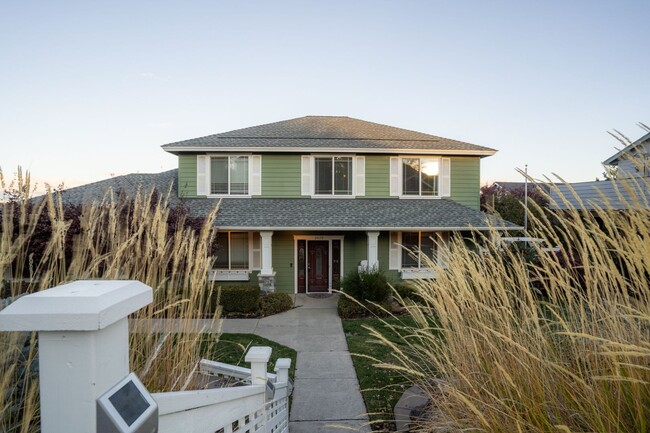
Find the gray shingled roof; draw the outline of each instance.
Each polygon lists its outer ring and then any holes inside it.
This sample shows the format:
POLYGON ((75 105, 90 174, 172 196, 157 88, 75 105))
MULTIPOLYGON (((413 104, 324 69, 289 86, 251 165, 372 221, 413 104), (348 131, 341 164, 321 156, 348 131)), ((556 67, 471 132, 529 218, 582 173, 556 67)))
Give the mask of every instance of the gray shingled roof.
MULTIPOLYGON (((365 229, 388 230, 395 228, 460 230, 473 228, 484 229, 489 225, 504 228, 516 228, 513 224, 490 216, 447 199, 375 199, 367 198, 345 199, 277 198, 223 198, 215 226, 224 229, 280 229, 361 230, 365 229)), ((155 174, 134 174, 116 177, 63 191, 62 195, 64 202, 76 204, 92 201, 100 201, 111 188, 116 193, 121 190, 128 196, 133 196, 139 191, 149 192, 153 186, 165 193, 172 184, 170 203, 174 207, 179 201, 176 191, 177 169, 155 174)), ((220 203, 218 198, 186 198, 183 203, 195 217, 205 215, 220 203)))
MULTIPOLYGON (((389 230, 397 228, 408 229, 437 229, 460 230, 472 228, 487 228, 490 223, 496 226, 516 227, 514 225, 446 199, 420 200, 378 199, 363 198, 349 199, 313 199, 309 198, 275 199, 232 199, 222 199, 216 225, 225 229, 279 229, 306 230, 310 229, 331 230, 358 230, 362 229, 389 230)), ((200 209, 203 213, 212 203, 208 200, 196 200, 195 203, 189 202, 190 209, 200 209)))
POLYGON ((565 210, 570 209, 586 210, 603 209, 623 210, 630 209, 650 209, 650 181, 642 178, 634 178, 617 181, 596 181, 565 184, 554 184, 555 188, 551 188, 550 195, 550 208, 555 209, 565 210))
POLYGON ((172 153, 178 153, 186 151, 253 149, 263 151, 285 151, 292 149, 318 151, 360 149, 377 152, 382 151, 388 152, 398 150, 437 152, 450 154, 457 153, 463 154, 490 155, 497 152, 493 149, 446 138, 347 117, 325 116, 308 116, 221 133, 163 145, 162 148, 172 153))
POLYGON ((173 183, 174 190, 171 194, 174 205, 177 199, 177 195, 175 186, 178 175, 178 170, 174 169, 165 172, 149 174, 143 174, 137 173, 113 177, 92 183, 67 189, 62 192, 62 198, 64 202, 72 204, 80 204, 92 201, 101 201, 106 193, 110 190, 117 194, 122 190, 128 196, 133 196, 139 191, 150 192, 155 187, 158 191, 166 193, 173 183))

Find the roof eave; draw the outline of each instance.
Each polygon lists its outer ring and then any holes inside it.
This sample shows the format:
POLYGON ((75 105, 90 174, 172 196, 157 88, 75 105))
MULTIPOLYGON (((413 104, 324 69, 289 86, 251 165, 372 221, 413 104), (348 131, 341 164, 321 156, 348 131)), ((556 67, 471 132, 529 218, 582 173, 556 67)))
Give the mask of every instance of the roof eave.
POLYGON ((643 136, 632 143, 628 145, 619 151, 602 162, 603 165, 616 165, 616 164, 622 156, 646 141, 650 140, 650 132, 643 136))
POLYGON ((397 154, 412 154, 433 153, 443 155, 447 155, 476 156, 485 157, 494 155, 498 150, 492 149, 461 150, 445 149, 411 149, 393 148, 389 149, 371 148, 356 148, 294 147, 221 147, 187 146, 174 146, 162 145, 163 150, 173 154, 202 152, 203 153, 221 153, 225 152, 232 153, 250 152, 271 153, 355 153, 378 154, 394 153, 397 154))
POLYGON ((504 227, 486 226, 481 227, 473 226, 456 226, 446 227, 447 226, 434 227, 430 226, 426 227, 397 227, 393 226, 389 227, 374 227, 370 226, 366 227, 349 227, 344 226, 330 227, 315 227, 311 226, 297 227, 256 226, 221 226, 217 223, 214 225, 219 229, 226 231, 255 231, 259 230, 272 231, 359 231, 470 231, 475 230, 479 231, 500 230, 523 230, 523 226, 504 227))

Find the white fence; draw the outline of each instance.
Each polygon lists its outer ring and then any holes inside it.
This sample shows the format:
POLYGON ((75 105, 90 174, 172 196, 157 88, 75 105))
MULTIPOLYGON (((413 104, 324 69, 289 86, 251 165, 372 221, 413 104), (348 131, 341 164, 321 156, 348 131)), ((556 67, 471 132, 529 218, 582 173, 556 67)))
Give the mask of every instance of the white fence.
MULTIPOLYGON (((129 375, 129 346, 128 315, 152 302, 152 288, 136 281, 78 281, 23 297, 0 311, 0 331, 39 331, 40 416, 42 433, 94 433, 98 431, 98 399, 129 375)), ((250 363, 250 369, 204 360, 200 370, 202 374, 237 379, 239 386, 153 394, 158 407, 159 433, 287 433, 289 413, 288 400, 292 390, 292 384, 288 376, 291 360, 284 358, 276 360, 275 374, 267 374, 267 367, 271 354, 271 347, 251 347, 244 360, 250 363)))
POLYGON ((251 362, 251 369, 244 368, 207 360, 201 361, 201 374, 222 378, 232 378, 246 385, 218 389, 152 394, 153 398, 157 401, 159 412, 159 433, 174 433, 182 431, 196 433, 288 433, 289 399, 292 389, 292 383, 288 376, 291 359, 279 359, 276 364, 276 374, 265 373, 272 349, 265 347, 252 347, 246 356, 246 361, 251 362))

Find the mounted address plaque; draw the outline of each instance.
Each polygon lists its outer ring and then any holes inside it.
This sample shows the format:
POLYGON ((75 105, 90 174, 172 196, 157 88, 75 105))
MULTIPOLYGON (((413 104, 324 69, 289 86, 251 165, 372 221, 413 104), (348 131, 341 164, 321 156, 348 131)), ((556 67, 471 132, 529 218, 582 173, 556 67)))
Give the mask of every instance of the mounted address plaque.
POLYGON ((156 433, 158 429, 158 407, 155 401, 134 373, 131 373, 97 399, 97 433, 156 433))

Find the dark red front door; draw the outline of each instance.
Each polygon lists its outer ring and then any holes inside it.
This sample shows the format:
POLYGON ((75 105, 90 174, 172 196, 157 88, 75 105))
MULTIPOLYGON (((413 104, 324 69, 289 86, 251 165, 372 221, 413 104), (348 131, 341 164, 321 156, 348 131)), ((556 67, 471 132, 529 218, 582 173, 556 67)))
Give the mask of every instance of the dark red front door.
POLYGON ((329 292, 329 241, 308 241, 307 244, 308 257, 307 266, 308 292, 329 292))

